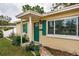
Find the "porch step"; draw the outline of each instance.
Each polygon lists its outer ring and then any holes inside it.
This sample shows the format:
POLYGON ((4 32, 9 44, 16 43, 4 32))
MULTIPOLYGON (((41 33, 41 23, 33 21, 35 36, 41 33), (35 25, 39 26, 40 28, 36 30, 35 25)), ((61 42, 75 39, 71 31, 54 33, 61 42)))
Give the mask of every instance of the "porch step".
POLYGON ((46 48, 42 47, 41 46, 40 52, 41 56, 52 56, 52 55, 46 48))

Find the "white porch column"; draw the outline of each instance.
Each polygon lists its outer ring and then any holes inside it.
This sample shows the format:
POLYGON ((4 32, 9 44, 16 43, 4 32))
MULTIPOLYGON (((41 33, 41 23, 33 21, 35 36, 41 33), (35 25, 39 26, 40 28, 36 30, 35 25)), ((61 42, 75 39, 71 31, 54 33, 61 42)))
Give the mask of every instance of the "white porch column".
POLYGON ((21 47, 22 45, 22 37, 23 31, 23 27, 22 18, 21 21, 21 47))
POLYGON ((30 15, 29 19, 28 28, 28 33, 30 42, 33 41, 32 34, 32 19, 30 15))

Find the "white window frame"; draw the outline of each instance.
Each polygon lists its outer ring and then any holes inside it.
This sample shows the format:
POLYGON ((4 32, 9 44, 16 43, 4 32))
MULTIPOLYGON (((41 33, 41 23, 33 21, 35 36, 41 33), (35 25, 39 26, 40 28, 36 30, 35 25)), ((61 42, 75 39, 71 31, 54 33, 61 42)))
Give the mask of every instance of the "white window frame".
POLYGON ((71 16, 73 17, 68 17, 56 19, 51 19, 47 20, 47 30, 48 28, 48 21, 54 21, 54 34, 48 34, 48 29, 47 31, 47 35, 45 36, 52 37, 60 38, 67 39, 74 39, 72 40, 76 39, 74 40, 79 40, 78 31, 78 18, 79 16, 71 16), (55 34, 55 21, 58 20, 63 19, 61 20, 65 19, 69 19, 70 18, 77 18, 77 20, 76 25, 77 23, 76 35, 67 35, 59 34, 55 34))

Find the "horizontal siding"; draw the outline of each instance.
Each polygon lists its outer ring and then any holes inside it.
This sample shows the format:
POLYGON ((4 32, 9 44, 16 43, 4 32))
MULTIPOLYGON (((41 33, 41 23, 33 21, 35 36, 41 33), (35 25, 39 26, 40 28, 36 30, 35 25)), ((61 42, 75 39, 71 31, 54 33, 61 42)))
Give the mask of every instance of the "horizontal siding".
MULTIPOLYGON (((57 38, 45 36, 42 35, 42 31, 40 31, 40 42, 45 46, 47 46, 51 48, 59 49, 65 51, 67 51, 71 53, 77 53, 79 56, 79 40, 77 40, 73 39, 75 40, 70 39, 72 40, 66 39, 57 38)), ((42 19, 49 20, 50 20, 62 18, 74 16, 79 16, 79 9, 75 10, 74 10, 66 12, 56 14, 47 16, 42 19)), ((47 34, 48 28, 47 29, 48 25, 47 24, 46 31, 47 34)))
POLYGON ((57 49, 70 52, 71 53, 78 53, 79 55, 79 40, 72 40, 66 39, 56 38, 52 37, 42 36, 42 32, 40 32, 40 41, 43 45, 44 46, 48 46, 48 47, 57 49))
POLYGON ((46 20, 51 19, 55 19, 62 18, 66 17, 79 15, 79 9, 75 10, 73 10, 65 12, 60 13, 47 16, 46 16, 42 18, 46 20))

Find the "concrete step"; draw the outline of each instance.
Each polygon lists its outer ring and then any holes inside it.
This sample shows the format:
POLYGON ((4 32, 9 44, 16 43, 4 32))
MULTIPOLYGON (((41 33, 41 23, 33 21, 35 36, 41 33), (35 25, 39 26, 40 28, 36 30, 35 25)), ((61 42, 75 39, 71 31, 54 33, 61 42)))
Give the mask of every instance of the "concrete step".
POLYGON ((42 47, 41 46, 40 51, 41 56, 53 56, 46 48, 42 47))

